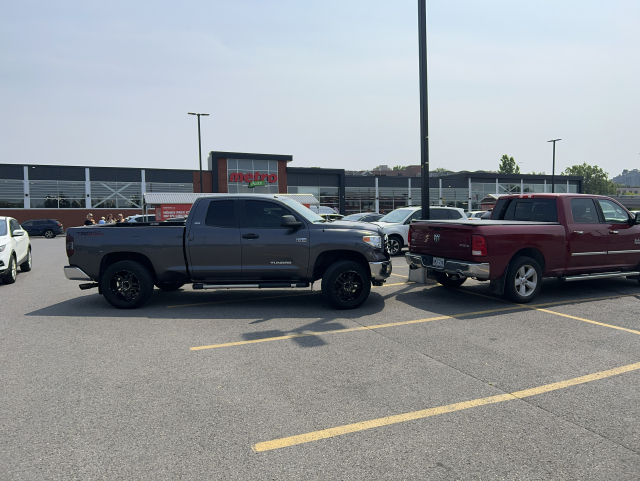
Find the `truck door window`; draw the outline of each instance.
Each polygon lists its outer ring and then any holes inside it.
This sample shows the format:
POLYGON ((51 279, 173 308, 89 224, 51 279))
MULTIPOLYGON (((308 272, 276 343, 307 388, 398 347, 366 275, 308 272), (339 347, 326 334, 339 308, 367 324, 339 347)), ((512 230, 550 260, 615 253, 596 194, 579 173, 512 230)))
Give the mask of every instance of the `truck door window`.
POLYGON ((619 206, 613 202, 606 200, 602 200, 598 199, 598 202, 603 212, 604 216, 605 222, 616 223, 627 223, 629 219, 629 216, 626 211, 619 206))
POLYGON ((205 221, 206 226, 223 227, 232 228, 237 226, 234 206, 236 201, 232 200, 221 200, 219 201, 211 201, 209 205, 205 221))
POLYGON ((247 200, 245 201, 246 219, 246 227, 261 228, 281 228, 282 217, 285 215, 293 215, 290 211, 279 205, 272 202, 247 200))
POLYGON ((499 201, 495 209, 499 209, 498 216, 493 218, 500 220, 527 221, 544 222, 558 222, 556 199, 506 199, 501 206, 502 201, 499 201))
POLYGON ((575 223, 600 223, 597 211, 593 199, 571 199, 571 209, 573 221, 575 223))
POLYGON ((405 222, 405 224, 409 224, 414 220, 420 220, 422 217, 422 210, 420 209, 412 214, 405 222))

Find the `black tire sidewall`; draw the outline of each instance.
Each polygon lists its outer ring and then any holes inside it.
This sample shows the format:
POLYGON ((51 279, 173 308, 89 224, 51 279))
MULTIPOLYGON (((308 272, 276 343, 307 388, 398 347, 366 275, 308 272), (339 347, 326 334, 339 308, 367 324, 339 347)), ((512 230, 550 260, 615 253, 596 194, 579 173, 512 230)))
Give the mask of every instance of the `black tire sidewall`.
MULTIPOLYGON (((31 264, 30 266, 27 258, 20 266, 20 268, 22 272, 27 272, 31 271, 32 267, 31 264)), ((31 247, 29 247, 28 253, 28 257, 30 254, 32 257, 31 247)))
POLYGON ((362 265, 354 261, 345 261, 337 261, 327 269, 322 278, 322 292, 332 306, 338 309, 353 309, 358 307, 364 303, 370 294, 371 286, 370 276, 362 265), (337 278, 346 271, 355 271, 360 275, 363 281, 363 290, 359 297, 351 301, 347 302, 340 299, 336 296, 334 288, 337 278))
POLYGON ((508 271, 505 280, 505 294, 508 299, 516 303, 527 303, 532 301, 538 294, 541 288, 542 282, 542 271, 538 262, 534 259, 529 257, 521 256, 514 259, 510 262, 508 271), (533 293, 527 297, 523 297, 515 290, 515 277, 518 270, 525 264, 530 265, 536 270, 537 276, 537 285, 533 293))
POLYGON ((154 284, 152 275, 146 267, 138 262, 134 261, 120 261, 113 264, 106 269, 100 280, 100 285, 101 291, 107 301, 113 306, 120 309, 134 309, 142 306, 150 299, 153 293, 154 284), (140 284, 140 292, 134 300, 130 301, 125 301, 115 296, 110 289, 110 281, 114 274, 121 271, 130 271, 137 277, 140 284))
POLYGON ((51 239, 56 237, 55 231, 48 229, 46 230, 45 230, 43 234, 46 238, 50 238, 51 239), (47 237, 47 233, 50 233, 49 237, 48 235, 47 237))
POLYGON ((16 282, 17 278, 17 271, 16 274, 16 278, 13 278, 11 273, 14 265, 16 261, 15 255, 12 254, 10 258, 9 266, 8 267, 8 271, 2 278, 2 282, 5 284, 12 284, 16 282))
POLYGON ((389 250, 389 254, 392 256, 396 256, 400 255, 404 246, 404 242, 403 241, 399 236, 395 235, 391 235, 390 237, 389 235, 389 241, 394 240, 398 243, 399 247, 398 251, 395 253, 391 253, 391 250, 389 250))

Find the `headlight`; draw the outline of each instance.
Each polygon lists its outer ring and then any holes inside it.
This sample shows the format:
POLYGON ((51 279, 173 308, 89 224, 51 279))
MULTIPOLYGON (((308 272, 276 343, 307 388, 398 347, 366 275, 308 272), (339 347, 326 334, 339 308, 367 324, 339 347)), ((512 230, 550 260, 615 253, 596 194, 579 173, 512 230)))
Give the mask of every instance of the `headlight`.
POLYGON ((381 249, 382 247, 382 240, 380 236, 363 236, 363 241, 368 244, 377 249, 381 249))
POLYGON ((5 249, 6 245, 0 245, 0 252, 3 252, 5 249))

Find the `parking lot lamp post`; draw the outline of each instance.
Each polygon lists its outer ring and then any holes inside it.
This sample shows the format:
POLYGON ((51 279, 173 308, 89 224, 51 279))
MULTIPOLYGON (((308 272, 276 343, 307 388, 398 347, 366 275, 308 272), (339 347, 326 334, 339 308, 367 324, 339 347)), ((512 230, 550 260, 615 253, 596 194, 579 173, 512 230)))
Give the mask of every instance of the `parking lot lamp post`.
POLYGON ((553 142, 553 155, 552 174, 552 193, 555 193, 555 146, 557 141, 561 141, 563 139, 555 139, 547 141, 549 142, 553 142))
POLYGON ((209 116, 209 114, 205 113, 188 113, 188 115, 196 115, 198 119, 198 131, 199 153, 199 165, 200 187, 200 193, 204 192, 203 191, 202 168, 202 164, 201 141, 200 118, 201 114, 203 116, 209 116))
POLYGON ((429 145, 428 122, 427 67, 427 43, 426 20, 426 0, 418 0, 419 48, 419 79, 420 101, 420 114, 421 124, 420 128, 421 148, 421 194, 422 218, 426 220, 430 220, 430 211, 429 206, 430 202, 429 177, 429 145))

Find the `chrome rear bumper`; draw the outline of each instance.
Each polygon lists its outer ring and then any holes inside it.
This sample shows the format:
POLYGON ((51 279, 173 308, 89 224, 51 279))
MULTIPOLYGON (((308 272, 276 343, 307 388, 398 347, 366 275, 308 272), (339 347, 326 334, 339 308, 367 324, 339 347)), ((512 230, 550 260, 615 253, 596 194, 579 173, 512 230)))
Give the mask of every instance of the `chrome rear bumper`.
POLYGON ((490 275, 490 263, 476 263, 451 259, 445 259, 444 267, 433 267, 432 262, 433 256, 414 254, 408 252, 405 256, 406 261, 413 269, 422 268, 439 272, 443 272, 449 274, 457 274, 466 277, 471 277, 484 280, 488 279, 490 275))
POLYGON ((79 268, 74 266, 65 266, 64 271, 65 275, 68 280, 83 281, 91 281, 92 279, 83 271, 79 268))

